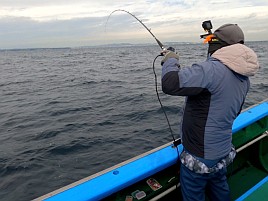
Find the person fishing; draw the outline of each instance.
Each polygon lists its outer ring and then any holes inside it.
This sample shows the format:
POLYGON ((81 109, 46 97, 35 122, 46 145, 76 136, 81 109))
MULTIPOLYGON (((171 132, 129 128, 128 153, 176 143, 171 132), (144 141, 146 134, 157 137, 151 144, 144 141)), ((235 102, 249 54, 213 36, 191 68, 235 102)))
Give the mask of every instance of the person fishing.
POLYGON ((227 201, 231 199, 226 176, 227 170, 227 166, 235 159, 236 152, 232 144, 232 126, 235 119, 240 112, 250 86, 249 76, 253 76, 259 68, 257 56, 254 51, 244 44, 244 34, 240 27, 236 24, 225 24, 206 36, 204 41, 208 43, 208 56, 206 61, 187 67, 183 67, 179 65, 179 55, 173 51, 165 50, 161 52, 164 56, 161 62, 162 66, 162 91, 167 94, 174 96, 185 96, 185 104, 183 108, 183 118, 181 122, 181 138, 184 149, 180 156, 181 165, 180 170, 180 181, 182 197, 184 201, 204 201, 206 196, 212 201, 227 201))

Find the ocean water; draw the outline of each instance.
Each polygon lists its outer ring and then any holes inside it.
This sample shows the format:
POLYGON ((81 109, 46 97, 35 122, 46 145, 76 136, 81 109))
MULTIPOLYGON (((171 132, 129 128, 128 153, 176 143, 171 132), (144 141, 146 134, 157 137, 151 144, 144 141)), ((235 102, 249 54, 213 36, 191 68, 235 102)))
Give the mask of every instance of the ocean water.
MULTIPOLYGON (((0 164, 0 200, 7 201, 16 200, 25 201, 33 199, 102 170, 123 161, 171 141, 172 139, 167 123, 156 96, 154 75, 152 69, 152 61, 161 49, 155 45, 146 46, 101 47, 79 48, 8 50, 0 50, 0 164)), ((249 42, 248 46, 255 50, 258 55, 261 68, 255 77, 251 77, 251 87, 245 103, 244 108, 268 98, 268 42, 249 42)), ((172 129, 177 137, 180 112, 184 99, 183 97, 172 97, 161 93, 160 80, 161 68, 160 64, 161 58, 157 58, 155 67, 158 78, 158 87, 161 99, 170 121, 172 129)), ((180 60, 182 66, 205 60, 206 56, 206 45, 200 44, 172 44, 180 53, 180 60)))

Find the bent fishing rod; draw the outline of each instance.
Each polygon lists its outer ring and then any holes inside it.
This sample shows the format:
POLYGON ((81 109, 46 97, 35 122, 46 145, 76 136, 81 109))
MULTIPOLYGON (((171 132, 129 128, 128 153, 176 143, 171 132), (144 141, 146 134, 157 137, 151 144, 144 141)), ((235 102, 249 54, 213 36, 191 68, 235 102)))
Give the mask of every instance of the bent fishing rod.
POLYGON ((121 11, 126 13, 130 15, 136 19, 142 26, 143 24, 143 26, 153 37, 156 41, 158 45, 159 45, 162 50, 165 50, 164 46, 156 37, 146 25, 139 19, 133 14, 128 11, 121 9, 118 9, 114 10, 114 11, 110 13, 109 17, 107 19, 105 27, 106 27, 108 21, 111 15, 116 12, 121 11))
MULTIPOLYGON (((180 138, 176 140, 172 130, 171 127, 168 117, 160 99, 157 84, 157 76, 155 70, 155 64, 154 66, 156 59, 160 56, 164 56, 164 54, 162 53, 159 55, 157 55, 153 62, 153 70, 155 78, 155 88, 158 100, 160 104, 162 110, 164 114, 167 121, 170 132, 172 136, 173 140, 174 148, 175 146, 177 148, 178 156, 179 154, 177 146, 181 143, 180 138)), ((163 51, 165 50, 169 50, 175 52, 175 49, 172 47, 170 47, 166 49, 164 46, 156 37, 146 25, 139 19, 133 14, 128 11, 121 9, 117 9, 110 13, 110 14, 107 19, 105 26, 105 30, 106 30, 106 26, 109 19, 113 13, 121 11, 126 13, 130 15, 136 19, 153 37, 156 41, 157 43, 163 51)))

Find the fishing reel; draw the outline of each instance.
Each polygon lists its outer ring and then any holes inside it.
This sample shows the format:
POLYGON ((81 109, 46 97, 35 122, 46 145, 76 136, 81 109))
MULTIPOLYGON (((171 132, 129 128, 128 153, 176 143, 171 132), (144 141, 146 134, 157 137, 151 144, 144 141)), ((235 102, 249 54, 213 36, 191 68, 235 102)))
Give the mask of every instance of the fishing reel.
POLYGON ((202 38, 206 38, 207 36, 212 34, 211 28, 212 29, 213 28, 212 24, 210 20, 206 20, 208 21, 204 21, 202 24, 202 26, 204 30, 205 31, 209 33, 205 34, 199 36, 202 38))
MULTIPOLYGON (((171 47, 166 48, 168 49, 164 48, 163 49, 164 52, 166 50, 174 52, 176 51, 175 48, 171 47)), ((163 51, 159 56, 164 56, 165 55, 163 51)), ((162 64, 161 63, 161 65, 162 65, 162 64)))
POLYGON ((175 52, 175 48, 171 47, 168 47, 167 50, 174 52, 175 52))

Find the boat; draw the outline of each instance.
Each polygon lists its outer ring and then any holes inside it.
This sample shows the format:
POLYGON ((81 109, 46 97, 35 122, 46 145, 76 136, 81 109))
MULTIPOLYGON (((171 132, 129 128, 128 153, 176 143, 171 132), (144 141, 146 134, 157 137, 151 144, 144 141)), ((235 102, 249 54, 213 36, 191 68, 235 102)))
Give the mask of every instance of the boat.
MULTIPOLYGON (((183 145, 170 142, 133 158, 66 186, 35 199, 35 200, 56 201, 94 201, 98 200, 111 201, 159 200, 162 201, 182 200, 180 192, 178 165, 178 155, 183 151, 183 145)), ((268 99, 243 110, 235 120, 232 129, 232 142, 236 149, 237 153, 236 157, 233 163, 228 166, 227 176, 231 194, 231 199, 238 201, 248 201, 252 200, 257 201, 267 200, 268 194, 268 99)))

